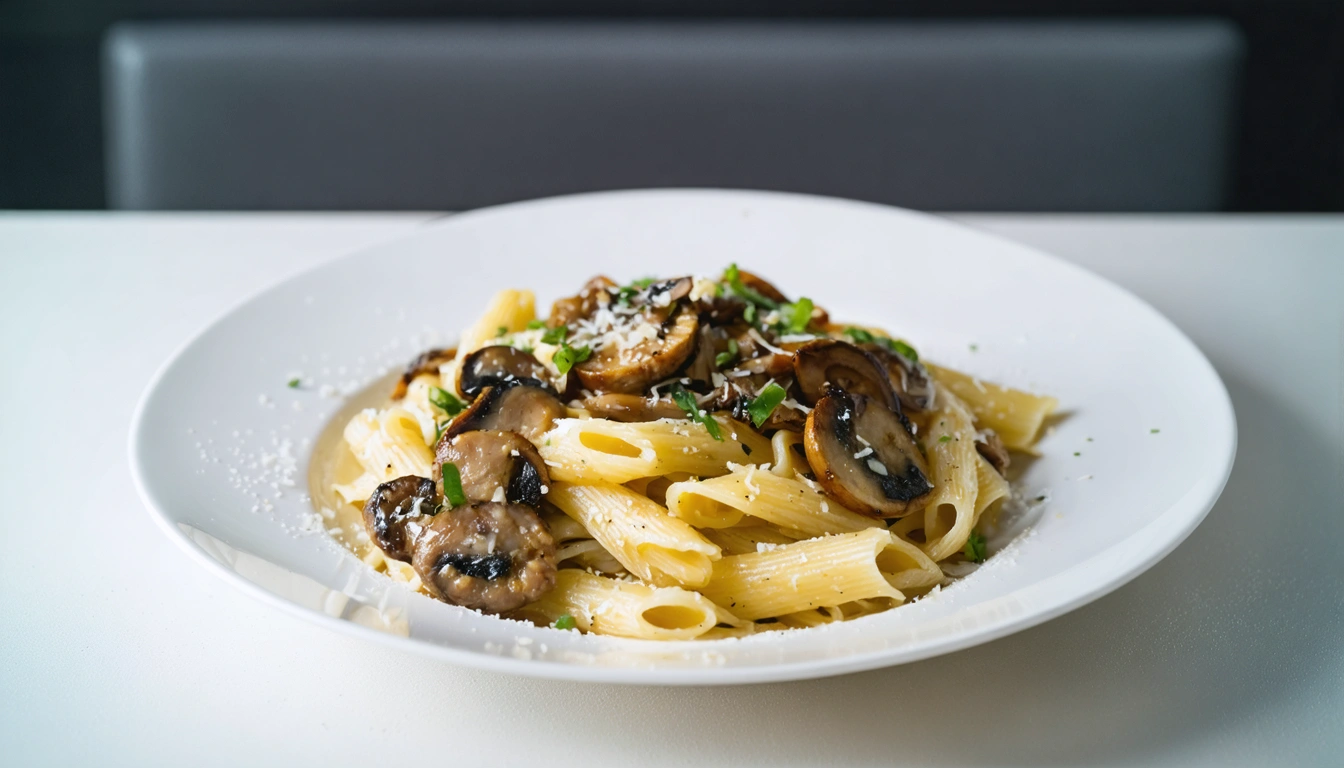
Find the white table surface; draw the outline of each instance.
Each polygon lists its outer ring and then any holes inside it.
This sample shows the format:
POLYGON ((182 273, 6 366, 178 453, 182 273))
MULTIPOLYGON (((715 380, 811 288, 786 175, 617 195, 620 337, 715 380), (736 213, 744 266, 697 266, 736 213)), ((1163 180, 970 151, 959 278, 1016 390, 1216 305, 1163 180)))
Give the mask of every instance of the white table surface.
MULTIPOLYGON (((326 631, 253 601, 197 566, 158 531, 133 490, 125 451, 131 410, 153 370, 193 332, 252 292, 319 262, 417 229, 432 215, 202 215, 0 214, 0 486, 7 490, 0 526, 0 763, 15 765, 693 765, 1344 765, 1344 217, 959 216, 966 222, 1049 250, 1125 286, 1163 311, 1206 352, 1228 386, 1239 420, 1240 445, 1232 480, 1208 518, 1173 555, 1121 590, 1064 617, 987 645, 903 667, 810 682, 713 689, 614 687, 526 680, 447 666, 326 631)), ((1136 388, 1163 372, 1133 371, 1136 388)))

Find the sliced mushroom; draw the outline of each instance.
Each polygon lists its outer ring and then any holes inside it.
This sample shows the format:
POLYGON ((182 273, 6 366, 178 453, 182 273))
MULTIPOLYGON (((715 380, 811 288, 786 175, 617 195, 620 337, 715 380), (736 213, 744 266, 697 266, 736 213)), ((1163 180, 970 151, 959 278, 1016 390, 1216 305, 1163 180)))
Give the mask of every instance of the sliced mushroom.
POLYGON ((613 393, 634 394, 643 392, 651 385, 669 377, 685 363, 697 346, 699 324, 697 314, 691 311, 679 311, 679 306, 674 305, 669 319, 656 325, 652 316, 649 323, 654 326, 653 336, 624 349, 615 344, 609 344, 593 352, 590 358, 572 368, 583 387, 597 393, 613 393))
POLYGON ((1007 449, 1002 440, 993 429, 986 429, 977 434, 975 445, 977 450, 995 469, 1002 476, 1006 476, 1006 470, 1010 465, 1010 456, 1007 449))
POLYGON ((606 394, 583 399, 580 404, 594 416, 621 422, 646 422, 665 418, 678 419, 685 419, 685 411, 668 398, 653 399, 639 395, 627 394, 606 394))
POLYGON ((416 541, 411 563, 430 594, 440 600, 490 613, 503 613, 520 607, 539 598, 554 586, 556 575, 556 543, 541 519, 531 507, 519 504, 478 502, 442 511, 431 520, 416 541))
POLYGON ((776 378, 792 372, 794 361, 794 356, 785 354, 767 352, 762 355, 741 362, 730 372, 726 374, 730 380, 746 375, 754 375, 776 378))
POLYGON ((739 270, 738 275, 743 286, 750 288, 768 299, 780 304, 788 303, 789 299, 771 283, 755 274, 744 270, 739 270))
POLYGON ((600 275, 589 280, 577 295, 557 300, 552 306, 548 324, 552 327, 567 326, 584 317, 590 316, 600 307, 610 302, 610 295, 609 291, 617 287, 615 282, 605 276, 600 275))
POLYGON ((793 366, 800 393, 809 405, 818 402, 830 388, 838 388, 852 395, 863 395, 874 399, 896 413, 900 413, 898 402, 884 367, 868 353, 853 344, 833 339, 820 339, 805 344, 796 351, 793 358, 793 366))
POLYGON ((866 343, 860 346, 878 361, 886 371, 891 385, 905 412, 914 413, 929 410, 933 405, 935 395, 932 378, 924 366, 878 343, 866 343))
POLYGON ((445 349, 432 348, 422 353, 410 362, 396 385, 391 398, 397 400, 404 397, 411 382, 419 375, 432 373, 437 374, 442 365, 452 361, 456 355, 456 348, 445 349))
POLYGON ((542 388, 518 382, 497 384, 483 388, 472 404, 444 427, 438 446, 467 431, 488 430, 516 432, 535 445, 544 433, 550 430, 556 420, 566 415, 565 407, 556 396, 542 388))
POLYGON ((442 465, 451 462, 458 470, 464 495, 471 501, 505 501, 536 506, 541 502, 545 487, 550 485, 548 471, 534 445, 518 433, 492 430, 478 430, 460 433, 437 444, 433 474, 435 482, 441 482, 442 465))
POLYGON ((716 353, 714 331, 709 326, 702 324, 699 329, 696 348, 683 368, 682 377, 701 385, 696 389, 707 388, 712 385, 713 376, 718 370, 715 363, 716 353))
POLYGON ((842 505, 855 511, 883 518, 899 517, 914 509, 913 504, 933 490, 927 462, 899 416, 876 401, 863 395, 853 395, 833 387, 817 403, 806 422, 804 442, 808 462, 824 490, 842 505))
POLYGON ((459 389, 464 395, 474 397, 486 386, 517 382, 542 388, 554 393, 546 367, 532 354, 508 345, 490 345, 479 349, 467 355, 463 361, 460 374, 459 389))
POLYGON ((688 296, 693 288, 694 282, 691 277, 682 277, 653 283, 646 290, 646 303, 656 306, 668 306, 688 296))
POLYGON ((406 562, 411 560, 417 525, 422 527, 435 512, 438 502, 436 483, 430 479, 411 475, 401 477, 379 485, 366 502, 363 511, 363 520, 369 536, 389 558, 406 562))

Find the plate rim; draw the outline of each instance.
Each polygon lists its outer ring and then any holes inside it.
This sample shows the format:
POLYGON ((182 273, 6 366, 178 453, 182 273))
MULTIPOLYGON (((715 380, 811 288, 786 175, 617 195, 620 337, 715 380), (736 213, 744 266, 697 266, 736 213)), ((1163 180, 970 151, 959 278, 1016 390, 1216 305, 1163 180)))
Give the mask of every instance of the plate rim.
MULTIPOLYGON (((1170 554, 1195 530, 1213 508, 1229 480, 1237 452, 1238 425, 1227 386, 1202 350, 1169 318, 1127 288, 1047 251, 934 214, 895 206, 830 196, 766 190, 715 188, 640 188, 578 193, 518 201, 437 216, 421 223, 419 229, 323 261, 251 291, 193 331, 159 366, 143 388, 132 413, 127 443, 129 468, 138 496, 159 529, 192 559, 229 584, 261 602, 311 623, 413 654, 469 668, 551 680, 638 685, 709 686, 795 681, 841 675, 915 662, 987 643, 1044 623, 1097 600, 1134 580, 1170 554), (1013 248, 1099 283, 1121 294, 1160 323, 1184 345, 1215 386, 1220 443, 1227 446, 1196 485, 1146 525, 1089 558, 1060 572, 978 605, 1027 600, 1039 607, 1014 615, 989 619, 972 631, 906 646, 811 660, 736 667, 614 667, 517 658, 460 649, 373 629, 298 604, 254 583, 209 554, 183 531, 147 482, 142 461, 147 445, 145 414, 161 382, 191 347, 225 318, 316 271, 421 236, 437 227, 451 227, 458 221, 510 210, 580 200, 640 197, 646 196, 773 198, 864 208, 888 214, 894 212, 943 227, 966 231, 1002 246, 1013 248), (1125 563, 1103 579, 1089 578, 1086 587, 1059 586, 1071 575, 1109 558, 1125 563), (1158 535, 1162 544, 1147 549, 1139 545, 1158 535)), ((701 641, 636 641, 661 643, 663 647, 706 648, 701 641)))

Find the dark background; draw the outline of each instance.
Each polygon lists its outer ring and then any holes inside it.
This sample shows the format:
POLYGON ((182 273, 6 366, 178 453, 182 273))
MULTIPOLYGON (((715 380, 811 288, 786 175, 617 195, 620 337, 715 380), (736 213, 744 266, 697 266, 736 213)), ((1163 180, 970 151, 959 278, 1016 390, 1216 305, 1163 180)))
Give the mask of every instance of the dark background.
POLYGON ((1344 2, 1333 0, 1211 0, 1123 1, 913 0, 909 2, 853 0, 367 0, 0 0, 0 208, 102 208, 104 204, 100 63, 100 42, 107 27, 119 20, 285 18, 705 18, 728 17, 773 18, 1105 18, 1219 16, 1238 24, 1246 39, 1247 49, 1231 211, 1344 211, 1344 2))

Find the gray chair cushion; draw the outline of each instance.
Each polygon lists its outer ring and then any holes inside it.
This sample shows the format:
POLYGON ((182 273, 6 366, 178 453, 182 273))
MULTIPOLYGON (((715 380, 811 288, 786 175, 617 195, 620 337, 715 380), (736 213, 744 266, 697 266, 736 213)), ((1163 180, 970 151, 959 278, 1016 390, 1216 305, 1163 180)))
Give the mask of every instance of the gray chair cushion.
POLYGON ((557 193, 647 186, 729 186, 825 193, 924 208, 979 210, 1211 210, 1222 206, 1227 190, 1242 39, 1232 27, 1214 21, 1147 23, 798 23, 766 22, 641 23, 129 24, 113 29, 104 49, 110 201, 113 208, 151 209, 457 209, 557 193))

